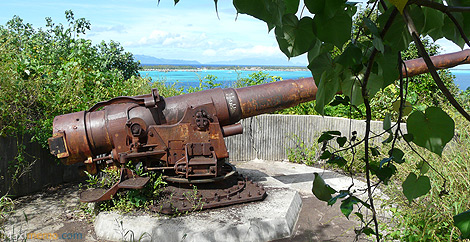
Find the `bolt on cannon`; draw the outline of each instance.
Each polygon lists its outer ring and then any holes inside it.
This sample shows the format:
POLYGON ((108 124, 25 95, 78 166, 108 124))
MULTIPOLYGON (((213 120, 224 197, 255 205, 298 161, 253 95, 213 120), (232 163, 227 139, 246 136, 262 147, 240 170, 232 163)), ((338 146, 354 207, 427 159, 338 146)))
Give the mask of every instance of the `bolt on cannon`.
MULTIPOLYGON (((264 199, 266 195, 264 188, 240 175, 236 171, 228 162, 229 154, 223 137, 241 134, 243 130, 239 120, 283 109, 315 99, 317 90, 313 77, 295 80, 287 80, 236 89, 230 88, 223 89, 219 88, 171 97, 162 97, 155 88, 150 94, 131 97, 117 97, 94 105, 89 110, 57 116, 53 123, 53 137, 49 139, 50 152, 59 158, 66 164, 84 163, 88 172, 95 174, 100 170, 110 166, 120 170, 120 180, 109 189, 95 189, 82 192, 80 197, 83 202, 97 202, 111 199, 119 189, 142 189, 149 180, 149 177, 140 177, 125 166, 129 162, 139 165, 144 171, 161 173, 174 194, 172 202, 159 208, 159 212, 171 214, 177 210, 181 212, 190 210, 189 202, 184 196, 185 191, 192 190, 191 185, 197 185, 199 198, 202 202, 201 208, 211 208, 264 199)), ((470 62, 469 50, 456 53, 432 57, 436 68, 448 68, 456 65, 470 62)), ((402 73, 410 77, 427 71, 424 61, 417 59, 405 62, 408 69, 402 73)))

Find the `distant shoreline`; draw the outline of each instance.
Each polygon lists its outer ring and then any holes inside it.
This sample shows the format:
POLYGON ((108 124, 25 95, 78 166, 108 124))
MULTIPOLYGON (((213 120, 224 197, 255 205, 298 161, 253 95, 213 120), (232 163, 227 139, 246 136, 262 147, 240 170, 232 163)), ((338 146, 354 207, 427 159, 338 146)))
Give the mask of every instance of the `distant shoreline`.
POLYGON ((216 65, 212 66, 196 66, 180 65, 182 66, 174 65, 150 65, 146 66, 140 66, 140 71, 160 71, 165 72, 184 71, 193 72, 211 70, 224 70, 247 71, 276 71, 280 70, 285 71, 308 71, 308 67, 302 67, 280 66, 220 66, 216 65))

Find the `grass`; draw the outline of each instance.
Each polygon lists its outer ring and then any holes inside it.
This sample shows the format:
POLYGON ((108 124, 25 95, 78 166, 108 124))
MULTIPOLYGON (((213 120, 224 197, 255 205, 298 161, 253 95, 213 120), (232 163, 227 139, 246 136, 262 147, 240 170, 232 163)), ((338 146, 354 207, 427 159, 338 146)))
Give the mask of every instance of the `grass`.
POLYGON ((386 239, 398 239, 402 241, 455 241, 459 239, 460 233, 457 228, 453 226, 453 216, 470 209, 470 159, 470 129, 467 121, 462 120, 462 118, 456 117, 456 134, 453 140, 445 148, 442 158, 421 148, 416 148, 423 158, 427 160, 432 168, 427 171, 426 175, 430 177, 431 183, 431 191, 426 195, 416 199, 410 204, 402 193, 401 184, 405 179, 407 174, 411 172, 419 173, 421 169, 421 158, 415 153, 404 147, 406 162, 401 165, 397 165, 398 172, 397 175, 390 185, 385 187, 384 192, 391 198, 383 204, 386 205, 393 205, 393 208, 388 208, 392 215, 392 226, 385 224, 383 226, 387 231, 386 239))

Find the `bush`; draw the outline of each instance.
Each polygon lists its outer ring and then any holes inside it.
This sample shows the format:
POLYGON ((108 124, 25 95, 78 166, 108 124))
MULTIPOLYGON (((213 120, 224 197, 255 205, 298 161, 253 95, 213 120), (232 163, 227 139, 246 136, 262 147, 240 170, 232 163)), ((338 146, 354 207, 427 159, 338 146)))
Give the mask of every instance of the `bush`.
MULTIPOLYGON (((37 141, 46 147, 47 139, 51 136, 54 117, 62 114, 86 110, 97 102, 124 95, 131 96, 150 93, 152 87, 149 78, 141 78, 138 74, 138 62, 134 61, 132 54, 124 51, 118 43, 112 41, 108 44, 103 42, 95 46, 88 40, 79 37, 90 29, 90 23, 83 18, 75 19, 72 11, 66 11, 65 15, 67 20, 68 26, 53 23, 50 18, 46 18, 46 29, 36 29, 30 24, 24 23, 22 19, 16 16, 4 26, 0 26, 0 135, 17 136, 21 141, 25 134, 32 136, 32 141, 37 141)), ((14 161, 10 161, 11 175, 16 180, 28 164, 22 158, 27 151, 19 148, 17 157, 14 161)), ((162 84, 156 82, 155 86, 162 84)))
POLYGON ((44 144, 51 133, 53 118, 58 115, 87 109, 97 102, 117 96, 126 95, 136 95, 150 92, 150 83, 148 79, 143 79, 138 76, 138 62, 134 61, 132 54, 124 51, 122 47, 116 42, 102 43, 96 46, 92 45, 91 41, 78 37, 90 29, 90 23, 83 18, 75 19, 71 11, 66 11, 67 27, 53 23, 50 18, 46 18, 46 29, 35 29, 32 25, 24 23, 22 19, 16 16, 4 26, 0 26, 0 131, 0 135, 21 135, 25 133, 33 134, 33 139, 44 144))

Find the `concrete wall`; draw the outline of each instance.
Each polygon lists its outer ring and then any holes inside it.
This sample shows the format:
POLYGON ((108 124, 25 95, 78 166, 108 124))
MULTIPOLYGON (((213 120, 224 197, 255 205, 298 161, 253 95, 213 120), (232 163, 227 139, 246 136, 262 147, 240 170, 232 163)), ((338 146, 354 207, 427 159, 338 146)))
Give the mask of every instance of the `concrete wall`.
POLYGON ((49 150, 45 149, 38 144, 29 142, 30 137, 26 137, 22 140, 18 140, 13 137, 0 137, 0 195, 4 195, 7 191, 10 195, 20 196, 33 193, 42 190, 44 187, 56 185, 66 182, 75 181, 80 179, 77 169, 77 166, 66 166, 58 163, 58 162, 49 152, 49 150), (12 168, 9 168, 9 164, 14 161, 18 150, 18 145, 24 145, 26 153, 25 157, 28 165, 27 172, 15 183, 11 178, 13 172, 12 168))
MULTIPOLYGON (((246 119, 241 121, 244 129, 244 134, 225 138, 230 156, 230 160, 235 161, 251 160, 256 158, 266 160, 282 160, 287 159, 287 149, 295 147, 297 138, 301 140, 309 147, 313 145, 317 146, 317 140, 321 133, 325 131, 336 130, 341 132, 343 136, 349 137, 352 132, 356 130, 358 137, 364 137, 365 129, 365 121, 361 120, 352 120, 344 118, 326 117, 311 115, 262 115, 246 119)), ((375 133, 379 133, 383 132, 383 126, 382 122, 376 121, 372 121, 371 128, 375 133)), ((402 130, 406 131, 406 127, 402 124, 402 130)), ((375 142, 381 142, 380 139, 375 142)))
MULTIPOLYGON (((357 131, 359 137, 363 137, 365 128, 365 121, 340 118, 326 117, 309 115, 305 116, 291 115, 263 115, 246 119, 241 122, 244 128, 244 134, 225 138, 230 154, 230 160, 235 161, 251 160, 256 158, 266 160, 282 160, 287 159, 287 149, 296 146, 295 140, 301 140, 310 147, 317 144, 316 140, 323 131, 337 130, 347 137, 353 131, 357 131)), ((31 166, 28 172, 13 187, 9 194, 20 196, 38 191, 47 186, 55 185, 65 182, 79 180, 77 166, 66 166, 58 163, 54 157, 49 154, 49 150, 42 148, 38 143, 30 143, 28 137, 18 143, 26 146, 27 161, 31 166)), ((10 137, 0 137, 0 195, 5 195, 12 183, 10 171, 8 167, 10 162, 14 160, 17 153, 17 139, 10 137)), ((382 122, 373 121, 371 129, 378 133, 382 132, 382 122)))

